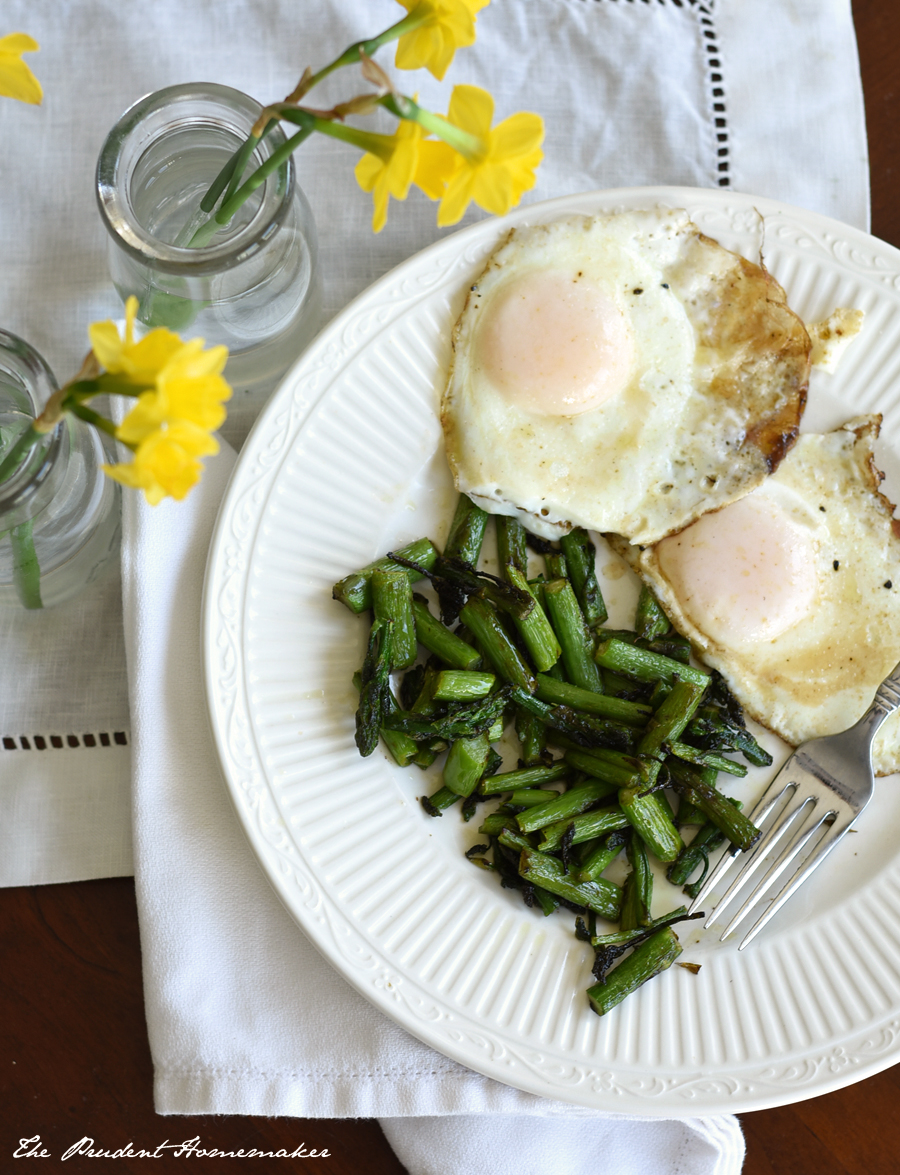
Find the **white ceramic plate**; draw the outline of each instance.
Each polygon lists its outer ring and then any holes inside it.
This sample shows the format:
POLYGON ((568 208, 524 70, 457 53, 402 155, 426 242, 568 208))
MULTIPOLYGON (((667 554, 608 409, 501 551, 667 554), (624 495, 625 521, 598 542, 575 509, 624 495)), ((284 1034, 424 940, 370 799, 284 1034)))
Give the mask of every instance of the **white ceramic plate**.
MULTIPOLYGON (((437 788, 436 775, 397 769, 382 750, 363 760, 354 747, 352 674, 361 662, 366 624, 331 599, 331 583, 393 547, 426 533, 443 543, 454 500, 435 413, 448 356, 450 332, 472 278, 508 226, 582 213, 654 206, 685 207, 706 234, 754 259, 762 246, 768 268, 787 289, 791 306, 810 322, 840 305, 862 307, 866 325, 833 376, 815 372, 805 429, 831 428, 861 411, 885 413, 881 466, 900 487, 900 252, 852 228, 790 207, 714 190, 654 188, 601 192, 536 205, 447 237, 380 280, 331 323, 284 381, 247 442, 220 513, 209 559, 204 624, 206 684, 213 728, 232 799, 254 850, 282 900, 317 947, 359 992, 421 1040, 480 1073, 540 1095, 619 1112, 683 1116, 755 1109, 814 1097, 900 1061, 900 789, 895 778, 880 782, 873 803, 827 864, 746 952, 686 923, 683 960, 702 963, 698 975, 675 966, 602 1019, 587 1007, 592 952, 574 939, 569 914, 545 919, 462 857, 478 834, 453 808, 441 819, 427 818, 416 798, 437 788)), ((632 584, 601 554, 606 593, 623 619, 635 601, 632 584)), ((660 910, 677 905, 677 893, 657 886, 660 910)), ((764 782, 760 774, 731 790, 748 796, 764 782)))

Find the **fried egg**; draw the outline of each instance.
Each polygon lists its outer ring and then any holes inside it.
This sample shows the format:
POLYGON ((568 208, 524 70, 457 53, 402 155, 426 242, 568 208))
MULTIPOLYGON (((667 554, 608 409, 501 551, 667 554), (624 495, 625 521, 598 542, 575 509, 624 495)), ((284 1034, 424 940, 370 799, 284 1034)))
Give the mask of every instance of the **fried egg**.
MULTIPOLYGON (((653 589, 678 630, 689 637, 700 659, 722 673, 747 713, 792 745, 846 729, 867 710, 880 683, 900 660, 900 522, 894 519, 894 506, 878 491, 882 477, 873 462, 873 445, 880 428, 881 416, 858 417, 830 434, 802 434, 777 471, 753 492, 641 551, 622 543, 615 546, 653 589)), ((874 738, 873 761, 878 775, 900 770, 900 718, 893 713, 874 738)))
POLYGON ((575 525, 618 533, 637 543, 651 543, 749 492, 775 468, 796 436, 808 384, 810 341, 802 321, 787 307, 784 291, 766 271, 704 237, 685 212, 660 209, 563 220, 512 231, 471 289, 454 333, 452 365, 441 408, 447 456, 458 487, 489 512, 518 516, 535 532, 551 539, 575 525))

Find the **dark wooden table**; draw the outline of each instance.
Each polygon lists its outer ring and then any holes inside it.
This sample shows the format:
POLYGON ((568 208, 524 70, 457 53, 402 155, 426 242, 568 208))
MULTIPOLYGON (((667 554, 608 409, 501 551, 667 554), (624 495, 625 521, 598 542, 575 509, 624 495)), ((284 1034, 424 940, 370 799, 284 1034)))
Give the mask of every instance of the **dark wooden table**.
MULTIPOLYGON (((152 1150, 163 1142, 199 1137, 202 1145, 221 1149, 329 1149, 330 1160, 299 1159, 284 1169, 326 1170, 332 1175, 404 1175, 375 1121, 268 1119, 237 1117, 158 1117, 152 1105, 152 1069, 144 1021, 138 928, 132 880, 116 879, 0 891, 0 1172, 21 1169, 12 1159, 20 1139, 40 1136, 41 1146, 53 1156, 37 1169, 55 1168, 65 1150, 87 1135, 105 1149, 132 1146, 152 1150)), ((742 1116, 748 1147, 745 1175, 894 1175, 900 1168, 900 1066, 838 1092, 791 1106, 742 1116)), ((900 140, 897 94, 900 89, 900 5, 892 0, 853 0, 870 134, 873 233, 900 248, 900 207, 894 187, 900 140)), ((166 1171, 184 1160, 120 1158, 114 1169, 120 1172, 166 1171)), ((75 1156, 63 1171, 97 1170, 97 1162, 75 1156)), ((198 1168, 222 1170, 222 1161, 194 1159, 198 1168)))

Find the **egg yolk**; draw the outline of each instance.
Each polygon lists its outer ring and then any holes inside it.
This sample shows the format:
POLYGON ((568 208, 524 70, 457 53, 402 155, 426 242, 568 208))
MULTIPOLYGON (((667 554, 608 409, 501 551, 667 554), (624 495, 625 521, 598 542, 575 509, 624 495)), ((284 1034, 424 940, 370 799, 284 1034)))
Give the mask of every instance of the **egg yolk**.
POLYGON ((596 408, 623 389, 629 380, 634 357, 634 345, 631 329, 622 310, 601 290, 582 278, 558 271, 533 271, 511 280, 486 311, 479 335, 477 360, 491 382, 511 403, 532 414, 570 417, 596 408))
POLYGON ((794 523, 782 507, 763 494, 750 494, 714 513, 707 514, 681 532, 662 540, 657 547, 658 564, 664 577, 669 581, 687 616, 701 632, 726 648, 742 648, 776 638, 803 619, 813 606, 817 589, 814 545, 810 534, 794 523))

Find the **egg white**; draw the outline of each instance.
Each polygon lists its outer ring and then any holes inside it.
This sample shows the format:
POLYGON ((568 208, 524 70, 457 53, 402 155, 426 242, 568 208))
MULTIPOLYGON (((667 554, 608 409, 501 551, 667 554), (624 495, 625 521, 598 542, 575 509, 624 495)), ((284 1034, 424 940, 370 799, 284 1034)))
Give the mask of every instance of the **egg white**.
MULTIPOLYGON (((658 545, 641 551, 618 544, 642 579, 651 585, 678 630, 688 636, 702 661, 721 672, 747 713, 792 745, 846 729, 867 710, 880 683, 900 660, 900 539, 893 506, 879 491, 881 476, 873 464, 873 446, 882 420, 879 416, 860 417, 829 434, 803 434, 772 476, 752 495, 766 497, 789 516, 801 542, 814 560, 816 589, 807 609, 773 639, 746 640, 737 625, 732 633, 715 618, 705 623, 695 603, 680 596, 664 571, 658 545)), ((885 721, 875 739, 872 756, 877 775, 900 770, 900 719, 896 713, 885 721)), ((717 556, 724 573, 733 552, 724 544, 717 556)))
POLYGON ((551 538, 573 525, 618 533, 637 543, 650 543, 749 491, 766 477, 795 437, 806 394, 810 341, 802 322, 787 308, 783 291, 765 271, 703 237, 684 211, 659 210, 585 218, 577 217, 514 231, 495 253, 472 289, 454 333, 454 354, 441 411, 447 455, 457 486, 490 512, 519 515, 534 532, 551 538), (595 408, 548 414, 497 384, 482 356, 484 333, 514 282, 539 272, 561 275, 599 293, 622 316, 630 343, 622 389, 595 408))

